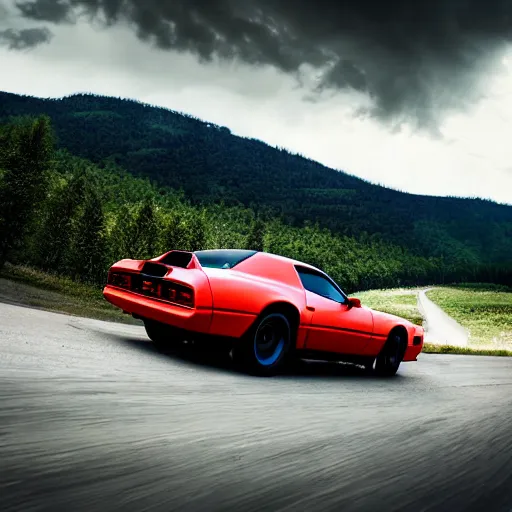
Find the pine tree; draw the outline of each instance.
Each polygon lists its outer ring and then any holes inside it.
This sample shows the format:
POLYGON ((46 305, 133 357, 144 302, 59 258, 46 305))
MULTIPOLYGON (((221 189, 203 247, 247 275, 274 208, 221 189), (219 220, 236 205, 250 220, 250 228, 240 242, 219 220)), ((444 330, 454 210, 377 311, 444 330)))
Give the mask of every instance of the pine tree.
POLYGON ((152 200, 148 198, 142 204, 132 227, 132 241, 133 251, 137 259, 148 259, 156 256, 155 252, 158 244, 158 230, 157 221, 154 204, 152 200))
POLYGON ((147 198, 135 208, 127 204, 123 204, 115 214, 115 224, 109 237, 109 252, 111 261, 116 261, 123 258, 140 259, 148 259, 156 256, 160 248, 159 223, 159 219, 153 201, 149 198, 147 198))
POLYGON ((261 219, 256 219, 253 223, 247 239, 246 245, 246 249, 258 251, 264 251, 264 240, 266 231, 266 227, 264 223, 261 219))
POLYGON ((195 251, 203 249, 206 247, 207 233, 207 227, 204 213, 197 212, 190 217, 187 223, 187 239, 186 250, 195 251))
POLYGON ((0 269, 13 250, 21 245, 30 222, 46 194, 48 178, 47 172, 51 164, 54 149, 53 144, 53 137, 49 117, 43 116, 35 120, 24 120, 16 123, 9 127, 7 134, 3 138, 3 144, 7 146, 3 148, 0 167, 4 169, 0 192, 0 269))
POLYGON ((133 209, 127 204, 123 204, 117 211, 115 214, 115 222, 109 238, 109 250, 110 260, 114 262, 124 258, 135 259, 135 252, 132 238, 134 229, 135 219, 133 209))
POLYGON ((36 262, 38 266, 44 270, 52 270, 59 271, 63 266, 66 254, 69 249, 71 237, 72 222, 84 199, 84 193, 86 182, 86 174, 80 171, 72 177, 69 182, 56 190, 53 197, 49 200, 41 227, 36 237, 36 249, 37 253, 36 262))
POLYGON ((98 284, 104 283, 107 264, 106 259, 106 248, 104 231, 105 225, 104 215, 101 202, 97 192, 92 188, 86 191, 84 206, 75 226, 71 245, 70 266, 72 277, 87 282, 98 284))
POLYGON ((185 250, 187 247, 187 230, 181 219, 181 215, 174 211, 170 216, 165 227, 163 236, 164 248, 164 252, 172 250, 185 250))

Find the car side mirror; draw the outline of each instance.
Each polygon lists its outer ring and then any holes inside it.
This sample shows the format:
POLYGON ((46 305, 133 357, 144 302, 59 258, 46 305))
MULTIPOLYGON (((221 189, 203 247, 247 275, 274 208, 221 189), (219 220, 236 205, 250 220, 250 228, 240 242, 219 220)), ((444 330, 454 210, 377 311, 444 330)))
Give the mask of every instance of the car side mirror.
POLYGON ((349 298, 348 305, 349 309, 353 307, 357 308, 361 308, 361 303, 360 299, 356 298, 349 298))

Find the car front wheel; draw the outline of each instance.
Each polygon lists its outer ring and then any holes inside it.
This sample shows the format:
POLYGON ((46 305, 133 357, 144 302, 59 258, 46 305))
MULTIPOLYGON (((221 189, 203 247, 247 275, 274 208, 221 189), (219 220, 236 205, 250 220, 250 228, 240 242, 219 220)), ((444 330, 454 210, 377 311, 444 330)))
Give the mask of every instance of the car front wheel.
POLYGON ((380 376, 386 377, 390 377, 396 374, 405 354, 406 343, 407 343, 402 334, 394 332, 389 337, 383 349, 377 358, 375 364, 375 373, 380 376))

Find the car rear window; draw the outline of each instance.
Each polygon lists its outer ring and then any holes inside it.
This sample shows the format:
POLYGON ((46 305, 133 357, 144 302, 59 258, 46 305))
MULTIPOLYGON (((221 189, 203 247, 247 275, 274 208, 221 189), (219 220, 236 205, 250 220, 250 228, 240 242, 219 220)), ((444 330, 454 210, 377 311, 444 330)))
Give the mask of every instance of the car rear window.
POLYGON ((213 250, 197 251, 194 253, 198 259, 202 267, 208 268, 229 269, 235 266, 253 255, 258 251, 247 250, 243 250, 213 250))

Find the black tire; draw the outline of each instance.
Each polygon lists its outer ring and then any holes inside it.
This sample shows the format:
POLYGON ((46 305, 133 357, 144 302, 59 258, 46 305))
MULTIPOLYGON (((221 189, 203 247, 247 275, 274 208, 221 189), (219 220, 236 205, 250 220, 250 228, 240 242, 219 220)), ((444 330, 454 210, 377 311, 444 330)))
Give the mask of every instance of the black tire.
POLYGON ((374 369, 376 358, 368 358, 364 363, 364 365, 365 373, 369 374, 373 374, 374 373, 374 369))
POLYGON ((244 371, 254 375, 271 376, 280 372, 287 362, 292 349, 293 334, 294 330, 288 317, 283 313, 274 311, 262 314, 248 332, 234 344, 232 354, 234 364, 244 371))
POLYGON ((174 327, 154 321, 149 320, 145 320, 144 323, 147 335, 158 349, 165 352, 173 349, 180 345, 183 341, 183 335, 174 327))
POLYGON ((386 377, 391 377, 396 374, 405 354, 406 345, 407 341, 402 333, 395 331, 390 334, 390 335, 383 349, 376 360, 374 372, 379 376, 386 377))

